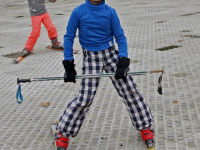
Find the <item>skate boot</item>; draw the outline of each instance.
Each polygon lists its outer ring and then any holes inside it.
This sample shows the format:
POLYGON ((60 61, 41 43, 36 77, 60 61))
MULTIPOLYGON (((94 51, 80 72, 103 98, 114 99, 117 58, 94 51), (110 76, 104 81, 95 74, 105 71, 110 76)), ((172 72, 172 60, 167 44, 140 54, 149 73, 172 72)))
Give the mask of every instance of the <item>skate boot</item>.
POLYGON ((29 49, 25 48, 24 50, 23 48, 21 55, 13 60, 15 64, 16 63, 20 63, 24 58, 30 54, 31 54, 31 51, 29 49))
POLYGON ((151 131, 149 127, 141 130, 140 130, 143 141, 145 141, 145 143, 147 147, 148 150, 154 150, 154 143, 153 136, 153 132, 152 129, 151 131))
POLYGON ((62 43, 57 41, 59 40, 57 38, 53 38, 51 41, 52 45, 52 48, 57 49, 64 49, 62 43))
POLYGON ((68 139, 68 137, 64 137, 62 134, 58 133, 54 133, 55 145, 57 149, 58 150, 67 150, 68 144, 69 137, 68 139))
POLYGON ((21 55, 23 57, 25 57, 29 55, 30 53, 31 55, 31 51, 28 49, 23 49, 21 55))

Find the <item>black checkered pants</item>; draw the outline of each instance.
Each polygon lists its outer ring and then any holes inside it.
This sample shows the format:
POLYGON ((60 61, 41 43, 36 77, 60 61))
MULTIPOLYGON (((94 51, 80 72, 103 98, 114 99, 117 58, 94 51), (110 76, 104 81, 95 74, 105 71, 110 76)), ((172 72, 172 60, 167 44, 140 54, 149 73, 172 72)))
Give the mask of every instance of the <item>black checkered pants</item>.
MULTIPOLYGON (((87 79, 82 79, 80 88, 79 93, 68 105, 66 109, 61 117, 59 122, 57 126, 57 130, 65 136, 71 136, 73 137, 77 135, 80 129, 85 117, 86 112, 89 110, 89 106, 91 105, 95 95, 98 86, 101 78, 89 78, 87 79)), ((139 130, 150 126, 153 122, 153 118, 151 114, 150 110, 133 80, 133 79, 130 75, 125 79, 115 79, 114 77, 110 77, 114 86, 118 93, 123 99, 128 111, 133 124, 135 128, 139 130)), ((117 57, 118 52, 113 46, 105 50, 92 52, 85 49, 83 49, 83 54, 84 56, 83 61, 82 74, 98 74, 103 72, 104 69, 108 73, 114 73, 116 70, 116 65, 118 60, 117 57)))

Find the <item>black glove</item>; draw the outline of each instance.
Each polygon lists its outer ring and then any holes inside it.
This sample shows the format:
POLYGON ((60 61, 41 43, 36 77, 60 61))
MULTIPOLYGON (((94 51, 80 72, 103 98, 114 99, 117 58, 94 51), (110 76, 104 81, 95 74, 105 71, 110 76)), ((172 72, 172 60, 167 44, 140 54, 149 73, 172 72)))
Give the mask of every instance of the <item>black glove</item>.
POLYGON ((128 67, 130 63, 130 59, 125 57, 120 57, 117 64, 117 69, 115 74, 115 78, 118 79, 125 79, 127 75, 127 73, 129 69, 128 67))
POLYGON ((64 80, 64 82, 68 83, 66 82, 71 82, 76 83, 75 77, 77 74, 75 68, 74 60, 63 60, 63 62, 62 62, 65 69, 64 80))

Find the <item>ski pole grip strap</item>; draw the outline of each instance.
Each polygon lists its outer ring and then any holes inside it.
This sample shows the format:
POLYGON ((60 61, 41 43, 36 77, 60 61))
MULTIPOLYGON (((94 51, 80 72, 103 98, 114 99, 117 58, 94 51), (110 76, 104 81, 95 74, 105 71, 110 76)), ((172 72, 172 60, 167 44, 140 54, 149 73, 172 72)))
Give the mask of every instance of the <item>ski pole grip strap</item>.
POLYGON ((17 78, 17 84, 21 83, 30 82, 31 82, 31 79, 21 79, 17 78))
POLYGON ((18 84, 18 89, 16 93, 16 99, 19 104, 21 104, 23 100, 23 97, 21 93, 21 86, 22 85, 18 84), (19 101, 18 99, 19 97, 19 101))
POLYGON ((152 73, 158 73, 162 72, 163 74, 164 70, 153 70, 149 72, 152 73))

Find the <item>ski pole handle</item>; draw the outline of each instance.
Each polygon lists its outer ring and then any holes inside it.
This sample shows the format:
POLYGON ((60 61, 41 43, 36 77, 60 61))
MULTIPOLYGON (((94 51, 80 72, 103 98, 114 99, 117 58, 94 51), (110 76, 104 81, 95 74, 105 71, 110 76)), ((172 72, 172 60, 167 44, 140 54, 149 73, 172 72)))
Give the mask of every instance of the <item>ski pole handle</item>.
POLYGON ((17 78, 17 84, 18 84, 22 82, 23 83, 27 82, 31 82, 31 79, 21 79, 17 78))

